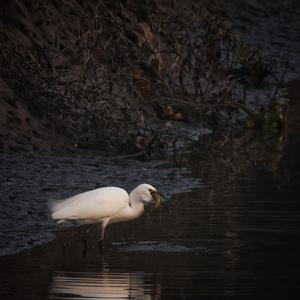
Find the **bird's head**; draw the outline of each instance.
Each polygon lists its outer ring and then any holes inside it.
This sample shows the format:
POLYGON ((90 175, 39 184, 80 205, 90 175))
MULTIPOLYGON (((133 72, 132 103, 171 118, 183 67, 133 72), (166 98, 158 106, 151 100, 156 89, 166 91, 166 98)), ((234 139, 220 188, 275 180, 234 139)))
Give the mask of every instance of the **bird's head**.
POLYGON ((156 189, 156 188, 149 184, 142 184, 138 186, 130 193, 145 203, 149 203, 153 201, 154 203, 155 209, 158 208, 161 202, 161 196, 162 196, 156 189))

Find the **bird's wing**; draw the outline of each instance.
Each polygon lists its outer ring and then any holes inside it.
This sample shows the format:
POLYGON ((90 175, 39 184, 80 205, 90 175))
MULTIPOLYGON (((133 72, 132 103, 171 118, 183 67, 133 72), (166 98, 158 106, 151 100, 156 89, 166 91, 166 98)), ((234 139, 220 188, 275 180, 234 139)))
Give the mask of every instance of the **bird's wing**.
POLYGON ((96 219, 109 218, 115 214, 124 207, 129 204, 129 196, 127 192, 123 189, 116 187, 104 187, 79 194, 67 199, 59 201, 54 204, 52 208, 52 218, 57 220, 62 219, 96 219))

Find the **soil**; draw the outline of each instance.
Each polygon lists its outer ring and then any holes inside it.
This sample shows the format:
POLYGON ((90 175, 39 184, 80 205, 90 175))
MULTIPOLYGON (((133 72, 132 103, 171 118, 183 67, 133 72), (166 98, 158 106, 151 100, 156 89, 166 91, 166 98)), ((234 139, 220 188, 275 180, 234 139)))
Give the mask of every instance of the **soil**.
MULTIPOLYGON (((73 56, 84 58, 86 54, 81 48, 80 43, 74 48, 69 37, 78 32, 72 32, 74 19, 67 13, 62 17, 60 10, 51 6, 39 10, 38 6, 24 6, 20 1, 16 0, 3 6, 1 22, 6 29, 2 33, 3 42, 10 41, 13 46, 8 46, 2 60, 3 67, 0 79, 0 150, 6 152, 24 150, 29 151, 51 151, 59 149, 91 148, 105 150, 109 153, 146 153, 145 157, 160 156, 158 149, 184 145, 199 139, 199 132, 207 127, 211 133, 230 122, 231 117, 225 114, 218 114, 212 109, 200 114, 193 115, 193 109, 182 106, 178 108, 175 104, 159 105, 151 100, 155 97, 151 84, 151 68, 133 63, 130 68, 135 86, 144 100, 140 102, 130 98, 119 80, 115 78, 107 52, 98 53, 99 61, 92 62, 104 66, 106 76, 114 83, 109 100, 93 95, 90 100, 87 89, 81 96, 80 73, 81 59, 75 63, 70 61, 73 56), (39 60, 48 67, 42 70, 46 75, 47 85, 34 77, 41 72, 38 65, 30 63, 31 59, 39 60), (29 51, 25 58, 16 57, 9 62, 8 53, 13 54, 20 49, 29 51), (60 45, 54 45, 52 41, 57 32, 60 45), (12 17, 11 10, 18 10, 20 13, 12 17), (54 22, 55 18, 61 19, 63 23, 54 22), (68 88, 72 81, 78 84, 68 88), (45 23, 46 16, 53 16, 45 23), (80 52, 72 55, 72 49, 80 52), (59 75, 59 82, 55 79, 59 75)), ((237 1, 231 0, 224 5, 216 0, 217 5, 210 11, 220 16, 220 9, 233 30, 245 43, 259 48, 269 58, 275 59, 281 65, 274 74, 279 78, 288 69, 285 79, 295 78, 299 72, 300 54, 297 47, 299 38, 299 3, 294 1, 237 1), (285 60, 289 60, 289 67, 286 68, 285 60)), ((153 31, 156 24, 149 25, 145 13, 134 15, 130 9, 121 17, 123 24, 134 23, 126 32, 128 39, 142 45, 140 51, 145 54, 145 47, 155 47, 156 37, 153 31)), ((269 90, 264 88, 253 92, 253 99, 269 90)), ((159 57, 158 62, 152 61, 153 65, 162 66, 163 58, 159 57)), ((111 10, 116 13, 118 8, 112 4, 111 10)), ((90 70, 83 76, 94 76, 90 70)), ((152 13, 153 6, 144 8, 152 13)), ((129 1, 129 7, 137 8, 129 1)), ((107 29, 114 31, 113 25, 107 29)), ((126 63, 130 61, 130 57, 125 59, 126 63)), ((266 100, 260 99, 261 105, 266 100)), ((71 10, 76 8, 67 7, 71 10)))

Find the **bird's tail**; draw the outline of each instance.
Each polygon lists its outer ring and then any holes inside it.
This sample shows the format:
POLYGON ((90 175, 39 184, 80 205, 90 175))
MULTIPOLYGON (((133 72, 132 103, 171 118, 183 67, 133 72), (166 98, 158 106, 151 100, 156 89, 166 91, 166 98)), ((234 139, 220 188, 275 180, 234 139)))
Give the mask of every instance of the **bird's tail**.
POLYGON ((64 218, 59 218, 59 211, 67 204, 65 200, 67 199, 59 199, 61 200, 56 200, 49 202, 49 206, 51 213, 51 218, 55 220, 58 224, 66 222, 64 218))

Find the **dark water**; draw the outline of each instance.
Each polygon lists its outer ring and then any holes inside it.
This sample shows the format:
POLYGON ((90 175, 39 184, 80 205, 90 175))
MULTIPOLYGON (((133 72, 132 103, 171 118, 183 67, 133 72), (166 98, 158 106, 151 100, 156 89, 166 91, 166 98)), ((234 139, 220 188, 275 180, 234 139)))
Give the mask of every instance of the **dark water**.
MULTIPOLYGON (((84 253, 77 228, 71 228, 57 233, 57 237, 49 243, 18 254, 0 257, 0 272, 1 280, 0 293, 1 299, 218 299, 226 297, 254 299, 261 298, 269 299, 277 296, 283 299, 299 299, 300 293, 300 196, 300 166, 299 105, 294 96, 293 89, 298 90, 297 83, 289 89, 293 100, 288 113, 289 121, 284 136, 256 137, 249 138, 245 136, 233 139, 229 145, 224 145, 223 151, 203 150, 189 154, 180 159, 180 163, 188 165, 192 171, 193 176, 202 178, 202 185, 190 192, 179 193, 171 198, 171 202, 176 204, 171 212, 163 211, 128 223, 112 225, 107 231, 104 252, 100 253, 97 247, 97 228, 93 228, 90 236, 88 249, 84 253)), ((177 178, 178 185, 183 184, 183 176, 176 177, 174 172, 165 178, 177 178)), ((177 187, 174 180, 167 190, 177 187)), ((160 180, 161 187, 163 182, 163 176, 160 180)))

